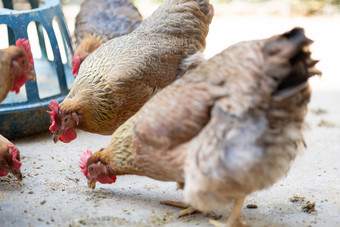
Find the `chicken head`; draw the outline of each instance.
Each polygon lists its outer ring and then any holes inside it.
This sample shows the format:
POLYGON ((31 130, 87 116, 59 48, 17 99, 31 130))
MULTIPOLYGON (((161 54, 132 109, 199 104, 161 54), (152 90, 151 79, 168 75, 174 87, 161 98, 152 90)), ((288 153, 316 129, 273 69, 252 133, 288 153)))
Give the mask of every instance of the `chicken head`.
POLYGON ((21 48, 22 52, 18 52, 18 55, 12 60, 11 65, 11 71, 13 76, 14 74, 14 78, 13 85, 10 91, 12 91, 16 93, 19 93, 20 89, 20 87, 26 83, 28 79, 35 80, 35 76, 34 67, 33 57, 31 52, 31 48, 28 40, 22 39, 18 39, 16 42, 16 46, 21 48))
POLYGON ((0 176, 5 176, 9 173, 13 174, 20 182, 22 179, 22 175, 20 169, 22 164, 20 161, 20 154, 18 150, 15 146, 11 145, 7 145, 9 146, 3 150, 3 146, 1 146, 0 155, 0 176))
POLYGON ((49 108, 50 106, 51 111, 46 111, 50 114, 51 120, 51 125, 49 129, 53 134, 53 140, 56 144, 59 140, 65 143, 69 143, 77 137, 77 134, 74 128, 79 124, 80 116, 75 112, 60 112, 59 109, 59 103, 55 100, 51 100, 51 104, 48 104, 49 108))
POLYGON ((88 187, 94 189, 97 181, 103 184, 111 184, 115 182, 116 180, 116 176, 115 174, 109 166, 104 163, 101 162, 96 156, 92 156, 92 152, 88 150, 87 151, 83 153, 83 155, 79 164, 81 170, 88 180, 88 187))

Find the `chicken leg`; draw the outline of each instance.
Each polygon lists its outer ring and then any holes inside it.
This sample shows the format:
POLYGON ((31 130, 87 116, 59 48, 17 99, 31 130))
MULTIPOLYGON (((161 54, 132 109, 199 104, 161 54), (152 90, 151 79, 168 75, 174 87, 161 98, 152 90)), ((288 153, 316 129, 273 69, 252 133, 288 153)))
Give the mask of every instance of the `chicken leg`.
POLYGON ((191 207, 185 203, 181 201, 169 200, 161 202, 161 204, 177 207, 182 208, 184 209, 179 212, 179 217, 181 217, 193 214, 197 212, 198 212, 198 210, 192 207, 191 207))
POLYGON ((228 219, 226 223, 224 223, 214 220, 210 220, 210 224, 216 227, 243 227, 247 226, 245 222, 241 222, 240 219, 242 206, 245 199, 245 196, 240 198, 235 199, 233 207, 228 219))

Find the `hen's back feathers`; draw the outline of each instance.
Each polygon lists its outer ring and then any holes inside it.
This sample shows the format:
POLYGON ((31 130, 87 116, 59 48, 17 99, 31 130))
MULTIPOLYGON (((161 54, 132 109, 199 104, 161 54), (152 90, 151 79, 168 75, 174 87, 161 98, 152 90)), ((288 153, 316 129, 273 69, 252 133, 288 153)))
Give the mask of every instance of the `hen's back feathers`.
POLYGON ((80 11, 76 18, 75 33, 78 45, 82 40, 88 36, 93 35, 97 36, 101 40, 106 41, 110 39, 124 35, 129 33, 138 27, 142 20, 142 17, 137 9, 134 5, 130 0, 86 0, 82 3, 80 11))

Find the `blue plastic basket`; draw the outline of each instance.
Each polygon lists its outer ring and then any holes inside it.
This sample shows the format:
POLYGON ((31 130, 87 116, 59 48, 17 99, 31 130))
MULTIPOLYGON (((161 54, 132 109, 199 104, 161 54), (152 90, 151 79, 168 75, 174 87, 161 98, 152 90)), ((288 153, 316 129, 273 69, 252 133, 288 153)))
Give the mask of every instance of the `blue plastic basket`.
MULTIPOLYGON (((13 10, 4 8, 0 9, 0 24, 7 25, 9 45, 14 44, 16 39, 21 38, 28 38, 28 25, 34 23, 39 43, 40 52, 40 56, 36 57, 32 48, 34 60, 34 66, 36 74, 36 81, 33 82, 29 80, 21 89, 19 94, 10 93, 4 101, 0 105, 0 134, 10 139, 22 137, 47 131, 50 124, 50 116, 46 112, 48 109, 47 105, 51 99, 61 102, 67 95, 72 85, 74 79, 71 72, 71 60, 73 53, 72 45, 70 37, 60 5, 59 0, 44 0, 44 5, 31 10, 21 11, 13 10), (50 43, 53 55, 51 60, 48 56, 46 44, 50 43), (54 31, 57 23, 58 32, 54 31), (61 46, 63 50, 63 60, 61 53, 61 46), (56 21, 53 28, 53 20, 56 21), (56 38, 59 37, 59 44, 56 38), (45 37, 44 30, 46 31, 45 37)), ((35 7, 31 0, 32 8, 35 7)))

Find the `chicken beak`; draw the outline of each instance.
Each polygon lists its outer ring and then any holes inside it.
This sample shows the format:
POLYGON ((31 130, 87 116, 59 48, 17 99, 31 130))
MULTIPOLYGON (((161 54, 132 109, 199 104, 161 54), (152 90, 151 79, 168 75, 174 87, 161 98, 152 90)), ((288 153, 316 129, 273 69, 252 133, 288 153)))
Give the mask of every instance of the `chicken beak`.
POLYGON ((32 82, 36 80, 36 75, 34 69, 32 69, 32 70, 28 72, 28 77, 32 82))
POLYGON ((57 143, 59 141, 59 137, 60 135, 56 133, 54 133, 52 137, 54 143, 57 143))
POLYGON ((11 173, 16 177, 18 181, 22 181, 23 177, 22 178, 22 173, 20 171, 16 171, 16 170, 11 173))
POLYGON ((98 181, 94 178, 90 179, 88 181, 88 187, 92 189, 95 189, 96 183, 98 181))

